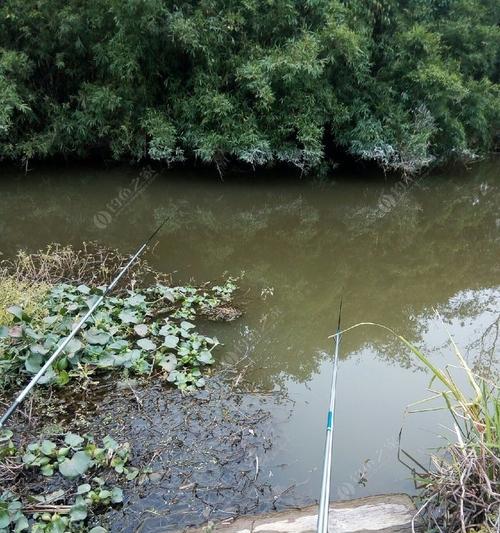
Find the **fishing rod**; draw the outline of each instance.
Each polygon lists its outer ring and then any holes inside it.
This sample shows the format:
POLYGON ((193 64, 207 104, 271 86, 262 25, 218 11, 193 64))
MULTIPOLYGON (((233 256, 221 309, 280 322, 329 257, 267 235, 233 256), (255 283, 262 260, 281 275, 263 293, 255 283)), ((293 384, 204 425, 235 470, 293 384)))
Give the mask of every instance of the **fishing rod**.
POLYGON ((88 319, 102 302, 106 296, 110 293, 130 267, 138 258, 143 252, 165 224, 169 217, 166 217, 153 232, 149 237, 138 249, 124 267, 120 270, 116 276, 99 297, 92 305, 84 316, 78 322, 70 333, 49 358, 27 385, 20 393, 4 414, 0 419, 0 430, 38 382, 47 370, 54 362, 68 344, 75 336, 88 319))
POLYGON ((341 339, 340 329, 341 325, 342 297, 340 301, 337 330, 335 337, 335 351, 333 367, 329 408, 327 418, 326 437, 324 458, 321 491, 319 506, 317 526, 317 533, 328 533, 328 528, 329 502, 330 490, 331 468, 332 464, 333 444, 334 414, 335 404, 337 373, 340 343, 341 339))

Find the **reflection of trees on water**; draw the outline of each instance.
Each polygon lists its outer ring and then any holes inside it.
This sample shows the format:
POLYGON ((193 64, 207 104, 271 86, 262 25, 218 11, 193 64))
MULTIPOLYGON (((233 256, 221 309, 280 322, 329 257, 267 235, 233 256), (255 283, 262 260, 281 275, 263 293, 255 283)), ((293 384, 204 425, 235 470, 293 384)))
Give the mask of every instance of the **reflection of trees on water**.
MULTIPOLYGON (((272 334, 264 335, 256 348, 269 371, 271 382, 282 372, 303 381, 318 367, 319 349, 328 347, 326 337, 333 332, 340 292, 344 292, 346 325, 367 319, 388 324, 417 344, 422 344, 426 329, 426 322, 434 307, 441 308, 461 289, 494 285, 497 250, 490 244, 495 242, 498 191, 492 190, 477 203, 478 183, 472 180, 464 186, 455 186, 449 182, 414 190, 405 197, 405 202, 383 217, 363 219, 367 213, 356 208, 357 197, 338 208, 322 204, 321 199, 304 193, 273 207, 271 199, 261 205, 252 205, 248 210, 216 216, 217 206, 208 208, 211 214, 198 221, 198 212, 184 213, 188 230, 203 235, 196 241, 206 262, 219 265, 218 240, 223 240, 224 257, 231 263, 249 257, 246 284, 256 288, 270 285, 277 288, 271 304, 277 309, 272 334), (293 355, 286 349, 293 345, 293 355)), ((368 343, 376 347, 381 358, 406 367, 412 366, 413 360, 400 344, 391 340, 382 332, 371 329, 350 334, 345 340, 344 353, 355 352, 368 343)), ((253 328, 259 330, 258 320, 248 316, 253 328)), ((362 203, 374 202, 376 195, 360 199, 362 203)), ((485 308, 479 306, 474 315, 480 315, 485 308)))
POLYGON ((477 354, 472 364, 472 367, 475 371, 484 375, 490 375, 494 372, 498 372, 498 344, 500 321, 500 315, 497 315, 493 322, 489 324, 479 336, 468 345, 467 349, 477 354))
POLYGON ((491 375, 500 371, 498 355, 498 345, 500 325, 500 315, 498 311, 500 307, 500 291, 496 289, 485 289, 473 291, 462 291, 452 298, 447 306, 439 309, 441 315, 447 323, 460 322, 469 332, 467 343, 464 347, 464 353, 468 357, 468 361, 473 370, 484 375, 491 375))
MULTIPOLYGON (((472 173, 459 179, 429 177, 412 189, 388 213, 380 213, 379 198, 391 183, 350 181, 318 187, 304 181, 300 186, 288 183, 279 184, 191 182, 160 176, 127 210, 103 232, 91 224, 92 217, 130 177, 115 181, 103 189, 104 175, 97 180, 69 177, 73 184, 57 185, 54 195, 40 195, 40 189, 10 194, 8 201, 0 197, 1 213, 12 212, 11 202, 30 205, 33 209, 20 215, 21 225, 3 219, 5 247, 12 249, 26 241, 31 245, 39 239, 38 230, 50 232, 51 240, 97 239, 125 250, 133 248, 165 215, 171 215, 157 247, 149 254, 158 269, 177 272, 178 282, 192 277, 199 281, 218 278, 225 270, 234 275, 246 270, 242 286, 251 290, 244 323, 255 333, 254 352, 266 370, 259 374, 264 386, 285 375, 304 382, 319 366, 322 351, 332 348, 327 336, 334 332, 340 293, 344 294, 344 325, 368 320, 387 324, 417 344, 424 342, 427 324, 433 308, 446 309, 450 300, 461 291, 495 287, 498 251, 499 192, 495 182, 495 167, 488 164, 475 167, 472 173), (260 289, 274 286, 274 296, 263 302, 260 298, 260 289)), ((370 344, 383 359, 407 367, 413 362, 403 348, 378 329, 359 329, 344 338, 343 354, 355 353, 370 344)), ((493 360, 499 319, 486 331, 479 333, 477 350, 489 353, 493 360)), ((472 317, 480 317, 485 309, 483 304, 462 311, 472 317)), ((225 328, 227 349, 231 333, 225 328)), ((459 316, 457 310, 450 309, 450 316, 459 316)))

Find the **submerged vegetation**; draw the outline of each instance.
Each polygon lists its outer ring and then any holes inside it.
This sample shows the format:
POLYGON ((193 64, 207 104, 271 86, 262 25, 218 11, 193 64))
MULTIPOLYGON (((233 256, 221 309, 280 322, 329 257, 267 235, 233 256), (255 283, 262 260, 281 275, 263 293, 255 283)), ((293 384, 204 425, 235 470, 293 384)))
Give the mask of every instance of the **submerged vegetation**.
POLYGON ((69 5, 61 0, 5 0, 0 9, 0 159, 21 160, 59 156, 84 157, 99 153, 117 159, 152 159, 168 163, 196 159, 222 167, 229 158, 257 166, 281 161, 306 170, 337 161, 339 153, 346 153, 406 172, 414 172, 435 160, 455 158, 469 159, 496 146, 499 122, 499 51, 500 35, 498 2, 491 0, 428 1, 410 0, 402 2, 394 0, 231 2, 216 0, 177 3, 167 0, 97 3, 86 0, 69 5))

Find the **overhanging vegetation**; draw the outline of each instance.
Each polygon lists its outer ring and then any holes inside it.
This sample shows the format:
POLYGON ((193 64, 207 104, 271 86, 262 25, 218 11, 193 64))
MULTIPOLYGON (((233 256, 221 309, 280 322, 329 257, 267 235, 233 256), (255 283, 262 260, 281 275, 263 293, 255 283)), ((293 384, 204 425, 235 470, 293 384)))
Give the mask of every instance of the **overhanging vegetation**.
POLYGON ((25 160, 58 156, 85 157, 98 153, 117 159, 151 159, 171 163, 194 158, 221 167, 229 158, 257 166, 283 161, 305 170, 333 162, 339 150, 406 173, 417 171, 432 162, 458 157, 468 159, 493 147, 499 124, 499 7, 493 0, 424 1, 304 1, 244 2, 208 0, 177 3, 166 0, 119 2, 108 0, 97 3, 86 0, 69 4, 60 0, 6 0, 0 7, 0 159, 25 160))

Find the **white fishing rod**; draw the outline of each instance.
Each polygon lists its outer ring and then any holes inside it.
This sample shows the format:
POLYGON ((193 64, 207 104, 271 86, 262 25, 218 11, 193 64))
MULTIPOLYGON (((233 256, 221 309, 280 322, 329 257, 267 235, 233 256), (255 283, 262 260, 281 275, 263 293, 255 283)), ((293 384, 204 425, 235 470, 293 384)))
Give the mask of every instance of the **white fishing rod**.
POLYGON ((120 271, 99 297, 92 305, 87 312, 78 322, 71 332, 63 341, 27 385, 20 393, 4 414, 0 419, 0 429, 4 426, 7 421, 51 365, 52 365, 68 344, 75 336, 88 319, 99 306, 107 295, 117 284, 130 267, 139 257, 166 222, 168 218, 165 218, 150 236, 139 248, 127 263, 120 271))
POLYGON ((331 474, 332 466, 334 421, 337 373, 340 343, 341 339, 340 331, 341 323, 342 297, 339 308, 338 325, 335 337, 335 353, 334 357, 329 408, 327 418, 326 437, 324 458, 321 491, 318 514, 317 529, 317 533, 328 533, 328 528, 329 506, 331 474))

